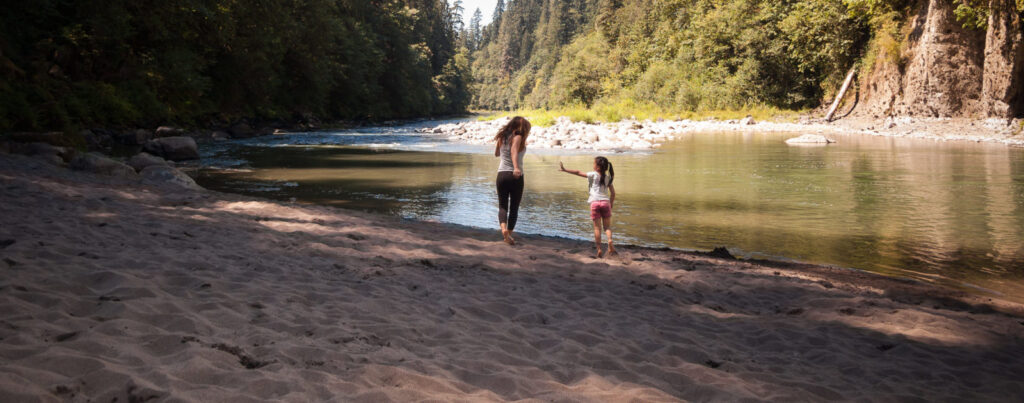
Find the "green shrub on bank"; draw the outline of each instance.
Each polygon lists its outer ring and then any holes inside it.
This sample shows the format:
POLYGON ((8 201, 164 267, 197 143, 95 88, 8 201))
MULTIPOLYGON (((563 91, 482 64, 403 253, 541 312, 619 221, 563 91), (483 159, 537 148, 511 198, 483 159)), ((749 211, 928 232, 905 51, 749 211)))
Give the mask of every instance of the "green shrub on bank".
POLYGON ((553 125, 559 117, 568 117, 572 122, 601 123, 617 122, 625 119, 647 120, 665 119, 670 120, 679 120, 683 119, 696 120, 714 119, 719 120, 741 119, 749 115, 759 121, 795 121, 803 111, 787 110, 764 106, 754 106, 732 110, 705 110, 697 111, 683 110, 675 111, 663 108, 651 103, 637 103, 631 100, 626 100, 615 103, 601 103, 590 108, 580 105, 550 109, 526 109, 511 111, 488 112, 480 115, 477 120, 486 121, 512 116, 524 116, 535 126, 542 127, 553 125))

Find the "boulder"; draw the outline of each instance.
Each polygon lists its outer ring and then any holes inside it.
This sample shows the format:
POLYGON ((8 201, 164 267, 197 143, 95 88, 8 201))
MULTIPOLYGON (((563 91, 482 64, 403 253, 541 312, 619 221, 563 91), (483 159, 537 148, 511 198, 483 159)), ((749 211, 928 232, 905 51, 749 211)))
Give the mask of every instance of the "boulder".
POLYGON ((132 157, 128 160, 127 164, 137 171, 140 172, 147 167, 155 165, 163 165, 168 166, 167 161, 162 158, 150 154, 145 152, 142 152, 132 157))
POLYGON ((289 134, 289 132, 283 129, 274 129, 273 133, 271 134, 276 135, 284 135, 289 134))
POLYGON ((184 132, 184 130, 168 126, 159 126, 155 131, 155 137, 160 138, 164 137, 181 136, 184 132))
POLYGON ((218 141, 222 141, 227 140, 231 138, 231 136, 229 133, 222 131, 216 131, 212 133, 211 138, 214 140, 218 141))
POLYGON ((71 168, 77 170, 99 174, 115 176, 130 177, 136 176, 136 172, 132 167, 97 153, 78 154, 70 163, 71 168))
POLYGON ((162 157, 169 160, 175 161, 190 160, 199 158, 198 148, 195 140, 190 137, 179 136, 154 139, 144 144, 143 150, 148 153, 162 157))
POLYGON ((747 115, 747 116, 738 122, 742 125, 753 125, 757 123, 751 115, 747 115))
POLYGON ((179 170, 165 165, 151 165, 142 170, 140 173, 143 183, 148 185, 174 187, 195 190, 204 190, 192 178, 179 170))
POLYGON ((45 143, 31 143, 26 148, 26 154, 31 156, 46 155, 55 155, 63 159, 66 158, 70 158, 71 151, 68 148, 55 146, 45 143))
POLYGON ((240 122, 230 127, 228 131, 233 138, 247 138, 254 137, 258 134, 253 128, 246 123, 240 122))
POLYGON ((795 138, 791 138, 786 140, 786 144, 824 144, 835 143, 835 140, 826 137, 822 135, 812 134, 806 134, 795 138))

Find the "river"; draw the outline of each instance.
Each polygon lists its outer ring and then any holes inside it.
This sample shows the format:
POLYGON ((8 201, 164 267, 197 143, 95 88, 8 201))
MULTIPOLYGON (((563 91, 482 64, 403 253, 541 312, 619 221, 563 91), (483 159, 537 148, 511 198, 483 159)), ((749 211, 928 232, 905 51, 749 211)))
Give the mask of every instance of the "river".
MULTIPOLYGON (((839 142, 825 146, 789 146, 783 141, 800 133, 709 132, 681 135, 654 152, 608 154, 616 173, 615 237, 618 242, 689 249, 708 249, 723 245, 740 257, 785 259, 847 267, 943 284, 1024 303, 1024 149, 999 145, 863 136, 834 136, 839 142)), ((453 143, 442 136, 415 133, 414 128, 440 123, 436 121, 399 126, 283 135, 205 145, 198 182, 209 189, 371 211, 404 217, 497 229, 494 148, 453 143)), ((570 169, 590 170, 594 153, 531 149, 525 160, 526 189, 517 231, 580 239, 591 237, 586 179, 556 171, 560 160, 570 169)))

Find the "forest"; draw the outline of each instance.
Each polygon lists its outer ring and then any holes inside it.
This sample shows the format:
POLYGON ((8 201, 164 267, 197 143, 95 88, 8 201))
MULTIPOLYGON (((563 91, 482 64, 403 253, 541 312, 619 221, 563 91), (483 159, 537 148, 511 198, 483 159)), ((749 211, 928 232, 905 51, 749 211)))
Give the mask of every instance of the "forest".
POLYGON ((296 121, 380 120, 453 114, 474 110, 563 109, 606 110, 612 120, 646 108, 674 114, 697 111, 804 110, 821 106, 834 94, 849 69, 858 68, 861 86, 888 91, 864 108, 880 114, 989 115, 994 108, 1009 116, 1024 114, 1021 77, 1024 73, 1024 45, 1020 44, 1022 0, 499 0, 491 22, 482 21, 480 10, 463 10, 460 0, 270 0, 246 3, 235 0, 174 0, 149 4, 122 0, 16 0, 0 4, 0 130, 66 130, 90 127, 126 127, 168 124, 211 127, 242 119, 296 121), (916 50, 920 30, 948 19, 954 25, 928 28, 951 32, 952 39, 932 38, 933 52, 916 50), (983 69, 1009 76, 992 87, 982 83, 983 69), (990 46, 1002 56, 989 63, 990 46), (930 99, 943 94, 961 94, 950 99, 930 99), (989 20, 1000 22, 998 27, 987 27, 989 20), (473 16, 463 25, 463 13, 473 16))
POLYGON ((469 56, 457 47, 462 12, 443 0, 268 0, 254 2, 231 0, 175 0, 151 2, 120 0, 11 0, 0 3, 0 130, 68 130, 81 127, 150 125, 170 123, 189 125, 213 125, 241 118, 295 120, 349 120, 415 117, 464 111, 469 101, 469 56))
MULTIPOLYGON (((982 49, 990 7, 989 1, 973 0, 918 1, 904 0, 515 0, 498 2, 494 22, 480 30, 473 58, 474 107, 485 109, 551 109, 565 107, 635 109, 647 104, 671 111, 730 110, 764 107, 799 109, 818 107, 837 90, 850 67, 858 67, 864 77, 883 64, 898 65, 901 70, 909 62, 908 41, 918 13, 923 21, 930 3, 947 3, 964 37, 980 35, 982 49)), ((1016 0, 1016 45, 1020 54, 1020 16, 1024 1, 1016 0)))

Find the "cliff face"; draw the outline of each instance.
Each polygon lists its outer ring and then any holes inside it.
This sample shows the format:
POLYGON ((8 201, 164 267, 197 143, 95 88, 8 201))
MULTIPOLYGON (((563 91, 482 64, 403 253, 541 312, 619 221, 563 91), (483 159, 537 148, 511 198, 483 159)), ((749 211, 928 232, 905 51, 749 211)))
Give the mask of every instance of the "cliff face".
POLYGON ((1021 88, 1024 83, 1024 43, 1022 43, 1022 24, 1016 13, 1014 0, 990 0, 990 14, 985 46, 984 72, 982 88, 982 106, 989 116, 1008 118, 1024 114, 1024 89, 1021 88))
POLYGON ((910 24, 910 32, 905 40, 906 45, 900 58, 905 64, 899 66, 887 61, 882 57, 860 86, 866 100, 861 112, 874 116, 975 117, 1010 118, 1024 114, 1024 105, 1021 88, 1024 80, 1024 47, 1021 42, 1021 25, 1013 0, 990 0, 990 15, 986 32, 962 28, 953 13, 955 0, 928 0, 921 3, 910 24))

